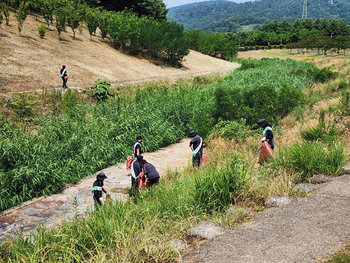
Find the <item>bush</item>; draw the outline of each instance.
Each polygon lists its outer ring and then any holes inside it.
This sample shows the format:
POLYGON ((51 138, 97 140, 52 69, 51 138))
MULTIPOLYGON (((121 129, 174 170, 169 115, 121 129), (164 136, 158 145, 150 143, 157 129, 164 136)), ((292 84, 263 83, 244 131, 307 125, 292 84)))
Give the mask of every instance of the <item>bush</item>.
POLYGON ((42 38, 45 36, 46 32, 46 28, 44 24, 41 24, 37 29, 40 36, 42 38))
POLYGON ((313 76, 316 82, 320 82, 323 83, 331 79, 335 79, 337 75, 337 73, 332 71, 328 68, 321 68, 323 69, 316 68, 312 68, 314 69, 309 69, 309 73, 313 76))
POLYGON ((343 80, 339 82, 338 87, 339 90, 347 89, 348 85, 347 81, 345 80, 343 80))
POLYGON ((105 81, 97 80, 95 85, 90 88, 93 89, 95 93, 94 95, 98 101, 103 101, 109 98, 110 97, 114 97, 114 95, 109 93, 108 90, 110 87, 110 83, 109 83, 105 81))
POLYGON ((242 143, 250 136, 255 133, 255 132, 251 130, 247 125, 246 127, 246 122, 243 118, 239 120, 233 121, 226 121, 220 120, 214 127, 211 131, 208 137, 208 139, 213 139, 211 138, 219 137, 227 139, 233 139, 237 142, 242 143))
POLYGON ((287 148, 283 152, 278 158, 277 162, 279 162, 287 169, 292 169, 296 173, 300 174, 299 180, 304 180, 316 173, 329 174, 336 175, 345 163, 347 156, 345 149, 343 145, 331 144, 321 144, 313 142, 307 142, 295 144, 287 148))

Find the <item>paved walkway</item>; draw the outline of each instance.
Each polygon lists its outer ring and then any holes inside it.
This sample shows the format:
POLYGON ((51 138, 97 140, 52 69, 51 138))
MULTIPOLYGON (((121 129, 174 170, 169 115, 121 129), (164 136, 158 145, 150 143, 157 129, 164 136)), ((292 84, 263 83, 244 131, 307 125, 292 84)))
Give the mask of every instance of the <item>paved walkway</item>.
POLYGON ((324 184, 306 198, 295 199, 292 203, 284 207, 267 209, 260 213, 257 219, 235 230, 206 242, 202 247, 194 251, 184 259, 184 262, 221 263, 242 262, 246 263, 289 262, 308 263, 323 259, 333 252, 342 248, 350 239, 350 175, 344 175, 324 184))
MULTIPOLYGON (((77 184, 67 188, 61 193, 46 197, 41 197, 27 202, 18 207, 3 211, 0 215, 0 240, 21 233, 26 236, 42 224, 49 227, 59 223, 64 219, 69 220, 73 218, 77 215, 82 215, 89 210, 93 210, 93 203, 91 190, 93 183, 96 179, 96 174, 82 180, 77 184)), ((186 166, 189 162, 191 158, 191 151, 189 147, 189 139, 184 139, 179 143, 163 148, 155 152, 143 154, 145 159, 154 165, 161 176, 165 174, 167 169, 180 169, 186 166)), ((113 200, 120 200, 126 197, 124 189, 131 186, 131 179, 126 168, 126 163, 120 163, 114 166, 102 170, 108 177, 104 182, 104 187, 111 196, 113 200)))

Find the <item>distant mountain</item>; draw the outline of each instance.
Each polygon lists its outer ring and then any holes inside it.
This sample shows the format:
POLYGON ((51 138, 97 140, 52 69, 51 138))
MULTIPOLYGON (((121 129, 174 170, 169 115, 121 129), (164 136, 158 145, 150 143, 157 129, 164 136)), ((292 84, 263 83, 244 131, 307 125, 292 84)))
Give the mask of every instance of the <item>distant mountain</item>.
MULTIPOLYGON (((285 19, 290 20, 301 18, 303 7, 303 0, 259 0, 252 2, 237 3, 233 2, 219 0, 221 1, 209 1, 196 3, 170 8, 167 18, 182 24, 189 29, 202 29, 211 32, 234 32, 243 26, 258 24, 268 21, 275 20, 281 21, 285 19)), ((350 1, 346 0, 334 0, 332 5, 328 0, 309 0, 307 8, 308 10, 307 17, 314 20, 318 18, 324 18, 328 19, 337 18, 335 19, 344 18, 350 22, 350 1)))

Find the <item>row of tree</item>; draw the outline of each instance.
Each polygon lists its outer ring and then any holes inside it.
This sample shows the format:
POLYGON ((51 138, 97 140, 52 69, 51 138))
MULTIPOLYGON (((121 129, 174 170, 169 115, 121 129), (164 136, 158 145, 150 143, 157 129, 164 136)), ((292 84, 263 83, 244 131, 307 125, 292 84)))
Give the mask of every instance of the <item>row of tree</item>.
POLYGON ((228 59, 236 56, 238 51, 237 45, 230 36, 229 34, 220 33, 216 33, 208 34, 201 30, 197 29, 190 30, 185 30, 184 35, 187 44, 188 44, 189 48, 211 56, 218 57, 224 59, 228 59))
POLYGON ((39 10, 48 27, 55 22, 55 26, 60 40, 61 33, 69 27, 72 31, 74 40, 77 29, 84 23, 88 29, 91 39, 98 29, 103 40, 107 40, 117 48, 132 55, 139 55, 154 60, 163 62, 172 65, 180 65, 183 58, 189 51, 183 35, 184 27, 174 22, 169 22, 165 19, 158 19, 151 16, 141 15, 126 9, 120 12, 108 11, 100 7, 91 7, 92 1, 87 2, 84 0, 32 0, 19 2, 17 6, 17 0, 12 0, 10 3, 2 5, 3 12, 1 14, 0 19, 5 12, 6 20, 8 25, 8 8, 15 9, 19 32, 21 32, 23 24, 29 13, 29 9, 35 10, 39 10))
POLYGON ((236 42, 241 46, 269 45, 269 44, 273 45, 280 44, 295 43, 319 36, 324 37, 329 37, 346 36, 350 35, 350 27, 345 19, 318 19, 314 21, 310 19, 298 19, 294 22, 289 22, 285 20, 281 22, 276 21, 260 26, 257 31, 249 32, 240 32, 234 35, 236 42))

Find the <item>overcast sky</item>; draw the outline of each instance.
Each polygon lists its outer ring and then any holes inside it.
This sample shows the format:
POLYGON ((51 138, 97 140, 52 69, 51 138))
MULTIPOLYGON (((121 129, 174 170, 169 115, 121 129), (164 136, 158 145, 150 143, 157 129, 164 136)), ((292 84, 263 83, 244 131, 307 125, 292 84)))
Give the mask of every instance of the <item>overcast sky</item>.
MULTIPOLYGON (((163 1, 167 7, 168 8, 169 8, 186 4, 191 3, 198 2, 202 2, 206 0, 163 0, 163 1)), ((254 0, 230 0, 234 2, 240 3, 241 2, 252 1, 254 0)))

